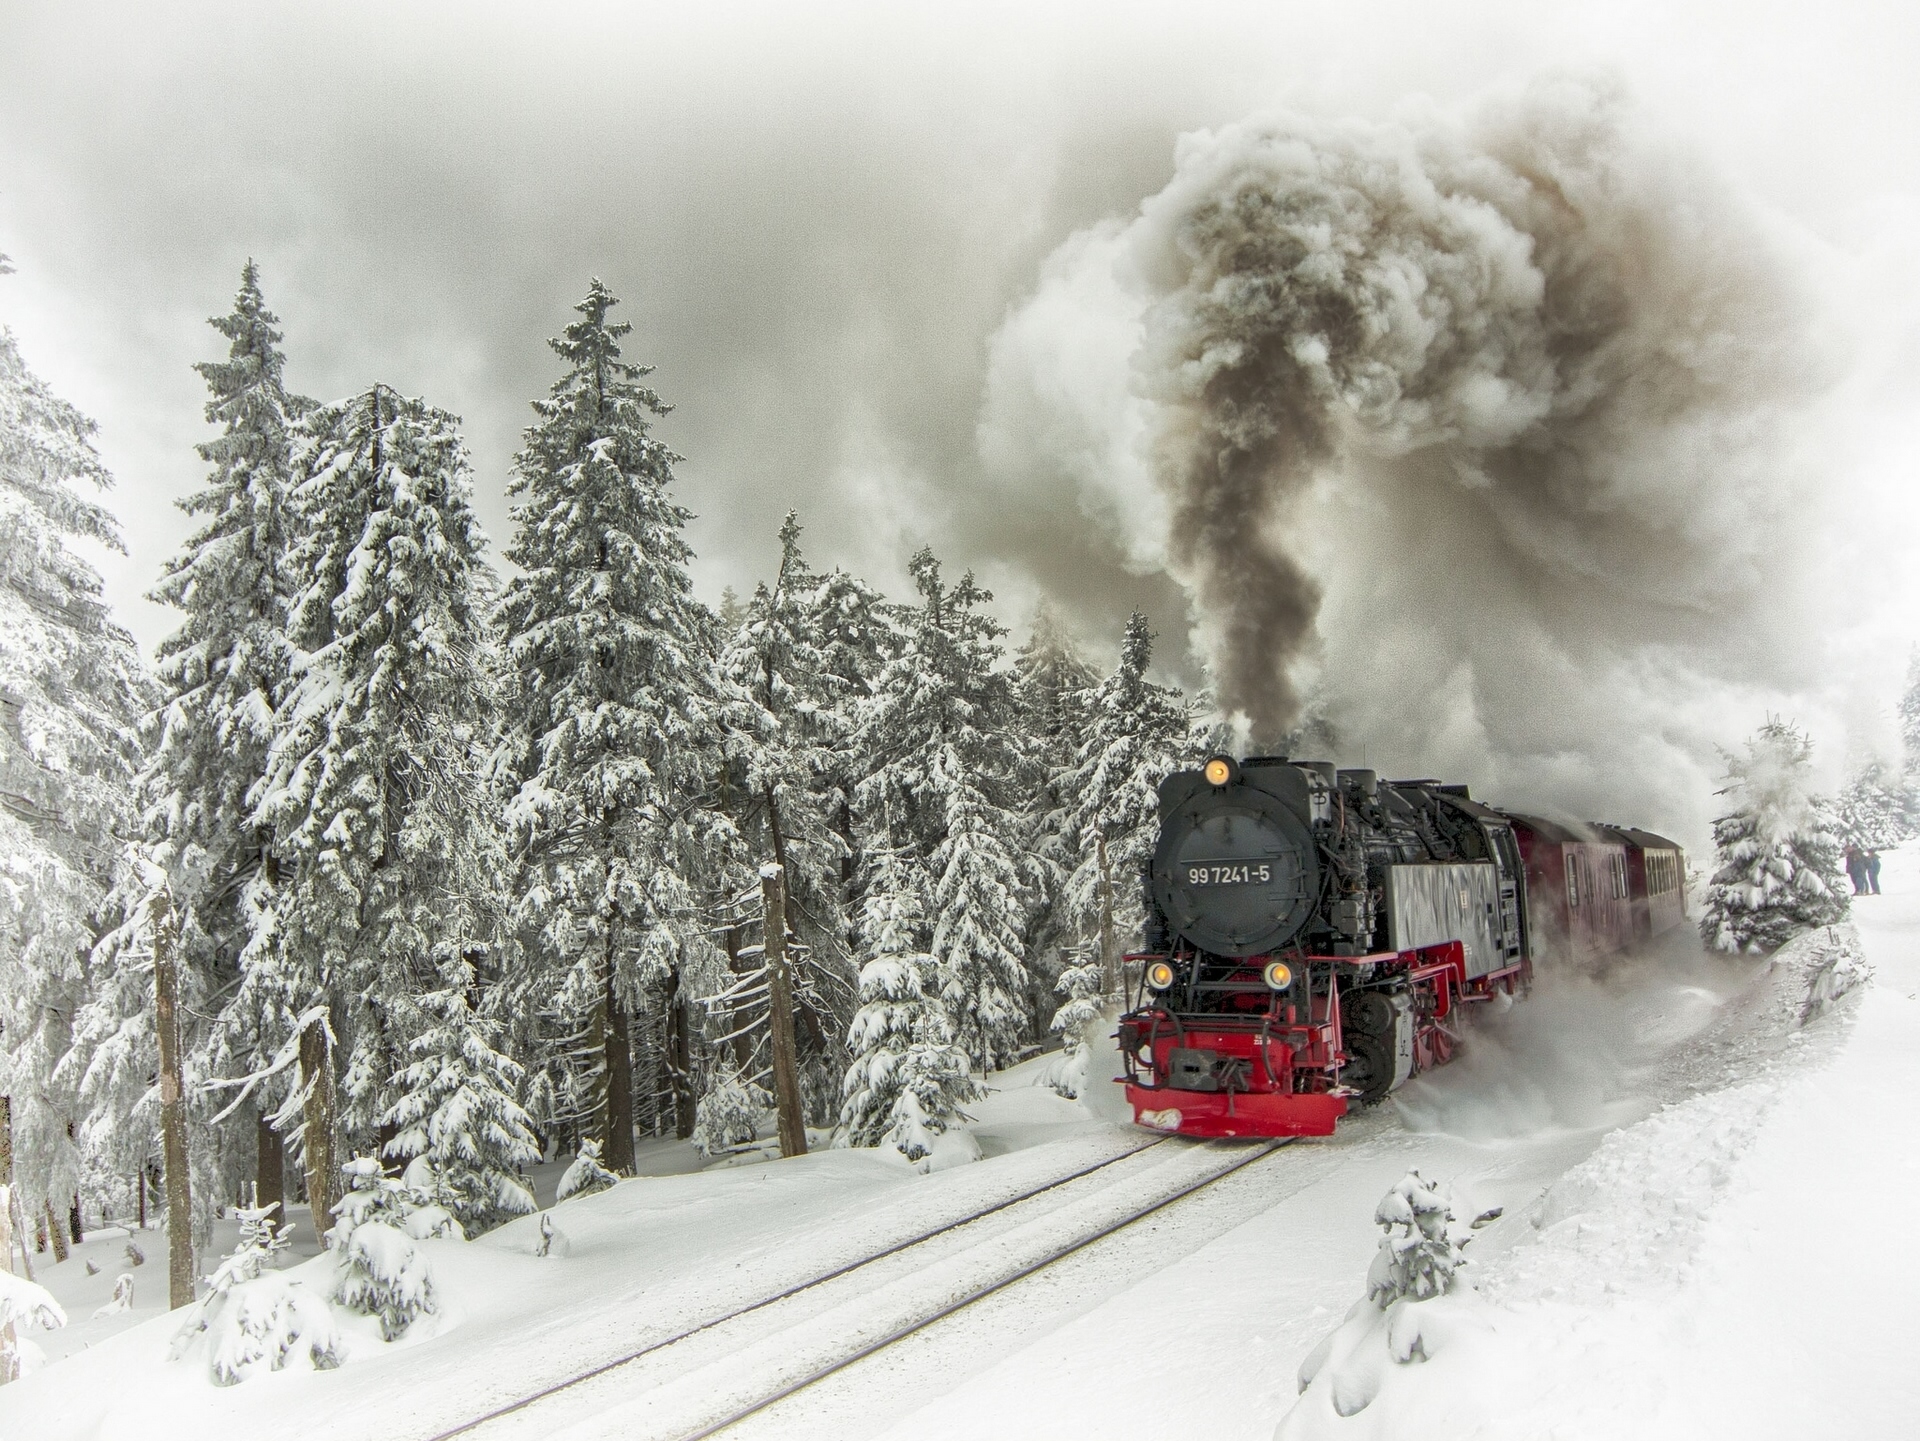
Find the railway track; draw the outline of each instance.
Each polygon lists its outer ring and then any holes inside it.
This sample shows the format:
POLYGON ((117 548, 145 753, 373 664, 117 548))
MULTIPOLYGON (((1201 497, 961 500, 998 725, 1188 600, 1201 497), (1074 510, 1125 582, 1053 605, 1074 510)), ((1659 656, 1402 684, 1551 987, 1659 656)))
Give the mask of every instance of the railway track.
POLYGON ((503 1441, 573 1432, 694 1441, 717 1434, 996 1293, 1234 1174, 1286 1143, 1194 1143, 1162 1138, 1060 1177, 735 1310, 706 1320, 436 1434, 432 1441, 468 1436, 503 1441))
POLYGON ((1146 1152, 1169 1144, 1171 1137, 1160 1137, 1058 1176, 889 1245, 885 1248, 727 1312, 709 1318, 652 1341, 452 1427, 431 1434, 427 1441, 451 1441, 570 1389, 578 1387, 674 1345, 784 1301, 1023 1204, 1146 1152))

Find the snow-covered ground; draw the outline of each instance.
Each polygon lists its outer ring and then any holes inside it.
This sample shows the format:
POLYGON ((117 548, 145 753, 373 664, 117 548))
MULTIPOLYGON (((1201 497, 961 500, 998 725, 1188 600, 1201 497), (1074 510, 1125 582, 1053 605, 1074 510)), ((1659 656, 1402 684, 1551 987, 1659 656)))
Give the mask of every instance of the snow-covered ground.
MULTIPOLYGON (((1911 1113, 1920 1072, 1920 851, 1889 858, 1883 895, 1854 908, 1876 983, 1799 1026, 1813 937, 1776 963, 1703 957, 1681 944, 1592 980, 1543 985, 1526 1004, 1481 1020, 1468 1055, 1325 1141, 1301 1143, 760 1413, 729 1434, 789 1437, 1024 1437, 1076 1432, 1233 1438, 1297 1437, 1594 1436, 1909 1436, 1920 1391, 1911 1363, 1920 1331, 1902 1287, 1904 1201, 1920 1169, 1911 1113), (1470 1246, 1472 1292, 1438 1301, 1428 1362, 1371 1364, 1371 1404, 1339 1417, 1323 1383, 1297 1397, 1299 1364, 1358 1299, 1375 1245, 1374 1202, 1410 1167, 1451 1185, 1461 1219, 1503 1207, 1470 1246)), ((216 1389, 201 1363, 165 1359, 176 1320, 161 1317, 165 1238, 145 1232, 133 1313, 88 1321, 121 1270, 125 1235, 96 1235, 65 1265, 38 1267, 75 1324, 35 1338, 55 1361, 0 1394, 3 1441, 84 1438, 423 1437, 655 1339, 1141 1143, 1131 1130, 1036 1085, 1044 1060, 999 1077, 972 1130, 985 1160, 921 1173, 878 1152, 821 1152, 796 1161, 703 1168, 685 1146, 651 1147, 642 1178, 553 1209, 567 1255, 536 1258, 531 1218, 470 1243, 430 1242, 442 1310, 396 1344, 359 1330, 339 1371, 287 1371, 216 1389)), ((587 1405, 515 1430, 577 1437, 651 1434, 614 1373, 587 1405)), ((831 1312, 766 1323, 761 1345, 818 1333, 860 1312, 858 1295, 831 1312)), ((1164 1150, 1110 1167, 1099 1187, 1130 1185, 1169 1160, 1164 1150)), ((1007 1213, 1058 1228, 1069 1215, 1050 1201, 1007 1213)), ((317 1286, 329 1261, 300 1263, 317 1286)))

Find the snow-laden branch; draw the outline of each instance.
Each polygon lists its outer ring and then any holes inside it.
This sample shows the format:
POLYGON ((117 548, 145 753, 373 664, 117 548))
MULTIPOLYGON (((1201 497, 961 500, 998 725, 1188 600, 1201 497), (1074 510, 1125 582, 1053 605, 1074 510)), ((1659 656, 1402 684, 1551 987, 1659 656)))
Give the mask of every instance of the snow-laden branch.
POLYGON ((316 1004, 297 1018, 290 1036, 266 1068, 245 1077, 209 1080, 202 1083, 202 1089, 207 1091, 241 1087, 240 1093, 208 1123, 216 1125, 228 1117, 244 1103, 258 1084, 283 1072, 299 1058, 301 1040, 307 1028, 317 1021, 325 1028, 330 1048, 334 1042, 326 1006, 316 1004))

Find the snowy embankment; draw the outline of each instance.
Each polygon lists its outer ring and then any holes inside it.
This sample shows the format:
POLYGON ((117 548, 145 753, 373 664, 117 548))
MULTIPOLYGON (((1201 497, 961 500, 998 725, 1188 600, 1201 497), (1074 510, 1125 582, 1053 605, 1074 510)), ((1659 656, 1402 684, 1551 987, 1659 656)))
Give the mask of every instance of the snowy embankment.
POLYGON ((1757 1438, 1845 1433, 1860 1438, 1913 1436, 1920 1381, 1913 1365, 1920 1329, 1904 1280, 1904 1202, 1920 1178, 1913 1113, 1920 1077, 1920 853, 1889 859, 1885 895, 1855 902, 1857 925, 1803 936, 1777 954, 1767 984, 1774 1021, 1722 1047, 1708 1045, 1671 1069, 1676 1082, 1719 1083, 1614 1134, 1552 1187, 1524 1219, 1534 1234, 1470 1272, 1471 1286, 1388 1317, 1367 1307, 1332 1339, 1309 1388, 1275 1433, 1286 1441, 1404 1437, 1757 1438), (1876 975, 1862 990, 1833 1002, 1862 948, 1876 975))
MULTIPOLYGON (((739 1156, 690 1174, 645 1176, 550 1209, 561 1238, 549 1256, 538 1257, 538 1217, 524 1218, 472 1242, 426 1241, 440 1309, 388 1344, 370 1318, 347 1318, 346 1359, 337 1370, 316 1371, 299 1364, 231 1386, 214 1386, 203 1356, 169 1360, 170 1344, 186 1313, 158 1316, 109 1335, 112 1317, 91 1326, 89 1347, 0 1390, 0 1438, 62 1441, 139 1435, 142 1441, 207 1441, 294 1434, 357 1438, 425 1436, 603 1362, 694 1321, 744 1304, 1140 1143, 1138 1134, 1092 1118, 1079 1106, 1032 1084, 1045 1061, 996 1077, 996 1093, 975 1107, 964 1154, 978 1147, 990 1160, 924 1172, 887 1151, 826 1150, 779 1164, 741 1165, 739 1156)), ((318 1295, 328 1287, 332 1260, 318 1256, 283 1272, 318 1295)), ((71 1288, 105 1285, 111 1273, 88 1277, 70 1260, 56 1283, 71 1288)), ((164 1242, 148 1234, 141 1242, 164 1263, 164 1242)), ((35 1333, 43 1345, 66 1337, 35 1333)))

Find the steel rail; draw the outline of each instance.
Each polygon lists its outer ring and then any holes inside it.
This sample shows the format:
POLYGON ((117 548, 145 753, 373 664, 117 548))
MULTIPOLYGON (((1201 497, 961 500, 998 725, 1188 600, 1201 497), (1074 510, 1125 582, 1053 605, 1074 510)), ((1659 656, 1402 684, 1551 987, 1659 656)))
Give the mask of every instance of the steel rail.
POLYGON ((911 1322, 696 1431, 681 1434, 675 1441, 703 1441, 888 1347, 935 1324, 958 1311, 1063 1260, 1081 1250, 1216 1183, 1293 1142, 1296 1137, 1270 1139, 1227 1166, 1094 1231, 1004 1277, 976 1289, 928 1315, 911 1322))
POLYGON ((712 1329, 771 1306, 950 1233, 1176 1139, 1172 1136, 1162 1136, 1041 1184, 828 1271, 729 1312, 711 1318, 547 1386, 486 1413, 432 1434, 427 1441, 450 1441, 551 1397, 712 1329))

